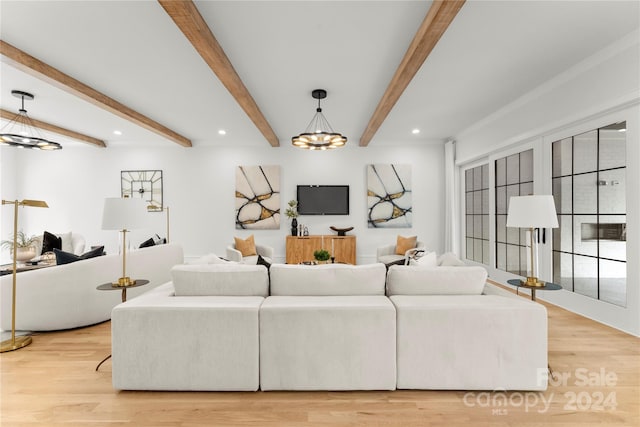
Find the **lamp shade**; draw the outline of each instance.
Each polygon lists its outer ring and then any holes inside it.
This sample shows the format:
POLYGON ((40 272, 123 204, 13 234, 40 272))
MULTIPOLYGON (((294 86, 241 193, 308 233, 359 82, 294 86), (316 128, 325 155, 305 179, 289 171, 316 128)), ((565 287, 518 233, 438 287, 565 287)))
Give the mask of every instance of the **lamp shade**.
POLYGON ((147 204, 142 198, 106 198, 104 204, 102 229, 107 230, 130 230, 144 227, 147 210, 146 206, 147 204))
POLYGON ((528 196, 514 196, 509 199, 509 204, 506 227, 531 228, 558 228, 558 223, 554 200, 552 195, 530 195, 528 196))

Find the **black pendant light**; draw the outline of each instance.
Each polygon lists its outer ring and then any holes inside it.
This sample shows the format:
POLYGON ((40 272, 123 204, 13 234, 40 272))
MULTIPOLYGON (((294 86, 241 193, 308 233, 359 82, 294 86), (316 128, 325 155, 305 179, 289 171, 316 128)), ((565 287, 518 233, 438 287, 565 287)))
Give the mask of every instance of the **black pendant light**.
POLYGON ((327 94, 326 90, 322 89, 317 89, 312 91, 312 97, 318 100, 318 105, 316 113, 307 127, 304 132, 296 136, 292 137, 292 144, 297 147, 312 150, 326 150, 344 146, 347 141, 347 137, 334 131, 327 120, 322 113, 322 109, 320 106, 320 100, 326 98, 327 94))
POLYGON ((40 135, 37 128, 31 119, 27 114, 24 104, 25 99, 29 100, 33 100, 35 96, 30 93, 18 90, 11 90, 13 96, 21 98, 22 104, 18 114, 5 125, 0 131, 0 145, 7 145, 22 148, 45 150, 58 150, 63 147, 58 143, 47 140, 40 135))

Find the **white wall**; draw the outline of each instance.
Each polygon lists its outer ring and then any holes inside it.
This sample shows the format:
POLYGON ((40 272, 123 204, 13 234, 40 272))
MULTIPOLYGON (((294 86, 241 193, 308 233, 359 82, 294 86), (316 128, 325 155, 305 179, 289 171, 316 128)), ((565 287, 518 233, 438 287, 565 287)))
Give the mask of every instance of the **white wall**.
MULTIPOLYGON (((2 147, 2 198, 17 199, 29 198, 47 200, 51 209, 23 209, 20 214, 21 226, 28 234, 40 234, 45 230, 56 232, 76 231, 86 236, 87 246, 105 243, 107 252, 118 252, 119 233, 101 230, 103 198, 120 196, 120 170, 163 169, 164 205, 170 207, 171 241, 183 244, 187 258, 212 252, 224 256, 226 246, 237 236, 255 235, 256 241, 275 247, 276 261, 285 261, 285 237, 290 231, 289 221, 282 217, 280 230, 236 230, 234 220, 235 168, 240 165, 281 165, 281 211, 288 200, 296 198, 296 184, 348 184, 350 188, 350 216, 301 216, 298 221, 308 225, 310 234, 333 234, 328 226, 355 227, 351 233, 357 236, 357 258, 359 263, 374 262, 376 246, 394 243, 397 235, 418 235, 429 247, 441 253, 444 244, 442 207, 444 200, 443 145, 411 146, 395 148, 370 146, 366 148, 351 146, 327 152, 311 152, 286 145, 273 149, 265 142, 263 147, 212 148, 200 147, 189 148, 171 147, 137 149, 78 147, 52 152, 43 152, 2 147), (399 163, 412 165, 413 198, 413 229, 368 229, 366 221, 366 165, 374 163, 399 163), (18 167, 9 173, 14 163, 18 167), (10 157, 12 163, 4 164, 10 157)), ((150 213, 149 229, 131 232, 131 240, 136 246, 152 234, 165 235, 165 213, 150 213)), ((5 240, 11 232, 3 220, 1 236, 5 240)))
MULTIPOLYGON (((544 148, 538 156, 542 161, 541 169, 548 180, 536 183, 536 192, 551 194, 550 173, 550 144, 554 141, 623 120, 627 121, 627 160, 626 179, 627 225, 627 303, 625 308, 570 292, 562 291, 538 293, 538 297, 614 327, 640 336, 640 264, 633 261, 640 259, 640 122, 640 36, 636 31, 501 109, 494 114, 457 136, 457 163, 461 168, 487 158, 494 153, 533 143, 544 148)), ((493 271, 495 280, 503 281, 507 278, 499 272, 493 271)), ((465 226, 460 222, 461 230, 465 226)))

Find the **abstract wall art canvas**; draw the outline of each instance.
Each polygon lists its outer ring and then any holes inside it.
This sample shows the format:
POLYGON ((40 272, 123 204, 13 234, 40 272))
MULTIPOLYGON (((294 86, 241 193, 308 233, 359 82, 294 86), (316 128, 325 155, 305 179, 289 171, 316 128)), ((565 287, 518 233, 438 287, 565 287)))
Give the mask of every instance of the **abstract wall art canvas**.
POLYGON ((367 201, 368 205, 367 214, 368 228, 412 228, 412 201, 411 178, 411 165, 385 164, 367 165, 367 201))
POLYGON ((236 171, 235 216, 235 229, 280 229, 280 166, 237 166, 236 171))

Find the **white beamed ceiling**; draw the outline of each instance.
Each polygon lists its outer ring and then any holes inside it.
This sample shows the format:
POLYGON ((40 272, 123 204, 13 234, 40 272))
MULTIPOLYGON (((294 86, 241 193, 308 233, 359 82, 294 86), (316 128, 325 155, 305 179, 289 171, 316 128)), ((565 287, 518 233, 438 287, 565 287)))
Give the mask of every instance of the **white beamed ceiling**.
MULTIPOLYGON (((349 137, 348 149, 355 149, 370 118, 432 2, 421 1, 195 1, 198 8, 283 146, 289 146, 291 136, 304 130, 313 115, 317 103, 309 96, 312 89, 325 88, 329 97, 321 105, 333 128, 349 137)), ((3 40, 193 141, 194 146, 236 145, 266 147, 268 143, 158 3, 154 1, 1 1, 0 6, 0 36, 3 40), (227 130, 226 136, 218 136, 219 128, 227 130)), ((639 1, 467 1, 378 131, 369 146, 441 142, 455 135, 575 64, 639 28, 639 1), (413 128, 421 129, 419 136, 411 133, 413 128)), ((10 95, 12 88, 32 92, 37 98, 26 106, 31 117, 105 140, 108 146, 179 147, 175 144, 4 63, 0 64, 0 102, 3 109, 16 112, 20 101, 10 95), (111 133, 116 129, 123 131, 122 137, 111 133)), ((64 138, 54 137, 66 146, 90 146, 64 138)))

